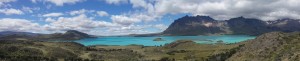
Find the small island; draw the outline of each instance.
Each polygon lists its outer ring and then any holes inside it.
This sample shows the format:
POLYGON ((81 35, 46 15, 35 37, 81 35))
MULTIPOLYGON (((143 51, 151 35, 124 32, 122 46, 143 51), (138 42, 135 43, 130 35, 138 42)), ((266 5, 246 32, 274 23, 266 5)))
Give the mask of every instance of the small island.
POLYGON ((156 38, 152 41, 165 41, 161 38, 156 38))
POLYGON ((225 44, 223 40, 220 40, 216 41, 215 45, 216 44, 225 44))

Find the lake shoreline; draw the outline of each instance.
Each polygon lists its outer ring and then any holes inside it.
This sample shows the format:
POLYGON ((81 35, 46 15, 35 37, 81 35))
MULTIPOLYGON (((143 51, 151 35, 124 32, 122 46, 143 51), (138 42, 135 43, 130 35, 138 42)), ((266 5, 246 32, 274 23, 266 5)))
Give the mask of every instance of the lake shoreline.
POLYGON ((217 41, 222 41, 224 43, 228 44, 232 43, 236 43, 250 39, 253 39, 257 36, 240 35, 220 35, 218 36, 165 36, 147 37, 134 37, 130 36, 116 37, 106 37, 92 38, 88 38, 79 40, 75 40, 75 42, 80 43, 86 46, 99 45, 115 45, 119 46, 136 45, 153 46, 158 46, 167 44, 177 40, 192 40, 197 43, 204 44, 213 44, 219 42, 217 41), (158 38, 161 38, 162 41, 156 41, 154 40, 158 38))

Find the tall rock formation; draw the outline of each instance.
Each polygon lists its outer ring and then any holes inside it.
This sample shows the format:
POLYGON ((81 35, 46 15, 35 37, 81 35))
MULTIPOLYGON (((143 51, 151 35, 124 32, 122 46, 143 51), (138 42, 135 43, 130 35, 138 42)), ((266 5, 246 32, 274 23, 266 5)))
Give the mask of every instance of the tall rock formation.
POLYGON ((223 25, 224 24, 219 23, 219 21, 217 21, 212 18, 208 16, 197 16, 193 17, 189 16, 185 16, 185 17, 180 18, 174 21, 163 33, 163 34, 168 35, 205 35, 212 34, 223 33, 226 32, 219 27, 223 25))

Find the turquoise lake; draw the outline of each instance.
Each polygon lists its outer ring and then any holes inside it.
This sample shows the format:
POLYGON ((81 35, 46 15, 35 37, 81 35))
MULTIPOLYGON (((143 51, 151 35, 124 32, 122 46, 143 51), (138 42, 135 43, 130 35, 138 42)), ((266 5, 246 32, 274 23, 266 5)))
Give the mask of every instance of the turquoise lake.
POLYGON ((253 39, 257 36, 238 35, 221 35, 217 36, 164 36, 146 37, 105 37, 91 38, 74 41, 80 43, 86 46, 95 45, 118 45, 122 46, 134 44, 138 45, 151 46, 156 46, 163 45, 167 43, 170 43, 177 40, 192 40, 198 43, 210 44, 215 43, 220 40, 221 40, 226 43, 234 43, 244 41, 249 39, 253 39), (165 41, 152 41, 156 38, 161 38, 165 41))

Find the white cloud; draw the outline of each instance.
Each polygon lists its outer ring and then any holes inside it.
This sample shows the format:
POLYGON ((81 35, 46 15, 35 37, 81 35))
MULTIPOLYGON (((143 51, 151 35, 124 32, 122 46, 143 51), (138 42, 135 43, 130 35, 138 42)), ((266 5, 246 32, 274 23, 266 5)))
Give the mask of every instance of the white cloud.
POLYGON ((149 3, 152 1, 148 0, 130 0, 130 2, 133 6, 135 8, 139 8, 140 7, 146 9, 144 10, 149 10, 147 11, 152 13, 154 9, 154 8, 153 4, 149 3))
POLYGON ((130 25, 136 23, 141 22, 141 20, 137 18, 128 17, 124 15, 112 15, 111 18, 114 23, 116 23, 124 25, 130 25))
POLYGON ((0 4, 1 3, 13 2, 17 0, 0 0, 0 4))
POLYGON ((29 7, 24 7, 23 5, 22 10, 25 11, 26 11, 30 13, 33 13, 33 10, 29 7))
POLYGON ((83 14, 87 11, 84 9, 79 10, 71 11, 70 14, 71 15, 83 14))
POLYGON ((103 16, 109 16, 109 14, 105 11, 97 11, 97 14, 102 17, 103 16))
POLYGON ((45 30, 47 31, 56 32, 68 30, 76 30, 80 31, 93 35, 122 35, 133 34, 137 34, 152 33, 144 29, 149 28, 153 26, 147 25, 136 25, 132 24, 124 26, 124 25, 118 23, 105 21, 97 20, 95 20, 86 16, 85 14, 82 14, 77 16, 71 17, 60 17, 57 19, 47 18, 46 20, 51 23, 44 25, 45 30))
POLYGON ((15 2, 17 0, 0 0, 0 7, 5 6, 11 6, 8 4, 7 3, 11 2, 15 2))
POLYGON ((140 12, 134 12, 132 13, 128 13, 117 15, 113 15, 111 16, 111 20, 115 23, 122 24, 123 25, 127 25, 143 22, 150 22, 155 21, 159 18, 161 18, 161 16, 155 14, 149 13, 145 12, 147 13, 143 12, 139 13, 140 12))
POLYGON ((14 14, 19 15, 24 14, 23 11, 22 11, 18 9, 8 8, 10 9, 4 8, 6 9, 0 9, 0 13, 2 13, 6 15, 13 15, 14 14))
MULTIPOLYGON (((157 13, 164 14, 174 14, 187 13, 197 15, 208 15, 213 17, 217 19, 229 19, 229 18, 241 16, 253 18, 257 18, 267 20, 271 20, 269 19, 264 19, 267 17, 272 17, 277 19, 282 18, 282 14, 275 14, 278 15, 281 17, 276 16, 268 15, 275 12, 278 10, 284 9, 286 13, 287 12, 296 12, 298 13, 294 13, 293 16, 288 15, 290 16, 287 18, 295 18, 295 16, 299 16, 300 9, 295 9, 296 7, 300 7, 300 1, 298 0, 158 0, 157 3, 154 4, 155 10, 153 10, 157 13)), ((300 17, 299 17, 295 19, 300 19, 300 17)))
POLYGON ((31 0, 32 3, 36 3, 38 1, 36 0, 31 0))
POLYGON ((48 22, 52 22, 57 21, 51 18, 46 18, 45 21, 48 22))
POLYGON ((88 33, 88 34, 99 35, 118 35, 135 34, 154 33, 146 30, 144 29, 149 28, 153 27, 154 26, 146 25, 136 25, 133 23, 137 23, 139 22, 148 20, 152 20, 150 15, 145 15, 141 13, 136 13, 133 15, 126 14, 122 15, 113 15, 111 16, 112 22, 98 20, 94 20, 93 17, 87 17, 86 14, 90 13, 95 14, 95 13, 99 15, 100 16, 109 16, 109 14, 104 11, 99 11, 82 9, 80 10, 76 10, 68 12, 71 16, 75 16, 73 17, 60 17, 56 19, 52 18, 46 18, 45 21, 50 23, 45 25, 44 26, 45 30, 55 32, 63 31, 73 29, 73 30, 77 30, 88 33))
MULTIPOLYGON (((63 32, 67 30, 76 30, 87 33, 93 35, 122 35, 133 34, 137 34, 154 33, 146 30, 144 29, 154 27, 151 25, 135 25, 133 24, 125 26, 117 23, 105 21, 97 20, 90 18, 83 14, 80 15, 72 17, 60 17, 56 19, 57 18, 46 18, 45 21, 49 23, 47 23, 43 25, 39 25, 41 24, 30 22, 33 20, 18 19, 14 19, 8 18, 0 19, 0 31, 24 31, 28 32, 45 33, 50 33, 63 32)), ((159 27, 160 25, 156 26, 159 27)))
POLYGON ((130 3, 133 4, 133 7, 143 7, 147 8, 148 6, 147 7, 147 2, 144 0, 130 0, 130 3))
POLYGON ((273 20, 287 18, 298 18, 299 20, 300 14, 299 16, 300 13, 299 13, 295 11, 290 11, 286 9, 280 9, 278 10, 274 10, 274 11, 267 14, 266 15, 266 16, 261 17, 261 19, 268 20, 273 20))
POLYGON ((112 4, 116 4, 127 3, 129 1, 127 0, 105 0, 107 3, 112 4))
POLYGON ((21 31, 25 32, 23 31, 28 32, 36 32, 40 30, 42 30, 39 24, 38 23, 34 23, 28 20, 24 19, 19 19, 7 18, 3 18, 1 19, 0 20, 0 31, 21 31))
POLYGON ((164 31, 168 26, 167 26, 163 24, 157 24, 152 27, 154 27, 160 30, 160 31, 164 31))
POLYGON ((50 24, 46 26, 47 30, 54 30, 58 31, 69 30, 78 30, 85 31, 92 30, 96 28, 101 27, 115 26, 117 25, 104 21, 97 21, 87 17, 86 15, 82 14, 81 15, 73 17, 60 17, 56 20, 54 20, 50 18, 49 17, 48 22, 50 22, 50 24))
POLYGON ((75 10, 68 13, 73 16, 74 15, 78 15, 82 14, 95 12, 95 10, 91 10, 82 9, 78 10, 75 10))
MULTIPOLYGON (((112 15, 111 18, 113 22, 125 25, 128 25, 141 22, 147 22, 156 21, 157 19, 162 17, 162 16, 157 14, 153 12, 154 8, 152 4, 149 2, 153 2, 149 0, 121 0, 123 1, 113 1, 117 3, 114 3, 115 4, 120 4, 118 3, 117 2, 120 2, 125 1, 123 2, 128 2, 133 5, 134 8, 142 8, 147 11, 139 11, 131 12, 123 14, 117 15, 112 15)), ((112 2, 112 1, 109 0, 106 0, 107 3, 112 3, 112 2)))
POLYGON ((49 14, 44 14, 43 17, 55 17, 62 16, 64 14, 62 13, 47 13, 49 14))
POLYGON ((103 32, 104 35, 121 35, 136 34, 141 34, 154 33, 146 30, 144 29, 152 27, 149 25, 129 25, 127 26, 112 27, 108 28, 108 30, 104 31, 103 32))
POLYGON ((22 11, 32 13, 35 11, 37 11, 41 9, 38 7, 29 7, 23 6, 22 9, 22 11))
POLYGON ((45 1, 53 3, 57 6, 63 6, 65 4, 75 4, 75 3, 84 1, 86 0, 47 0, 45 1))
MULTIPOLYGON (((165 15, 170 14, 184 14, 201 15, 205 15, 210 16, 219 20, 226 20, 230 18, 242 16, 252 18, 257 18, 265 20, 270 20, 274 19, 287 18, 300 19, 299 14, 300 16, 300 9, 296 9, 300 7, 300 0, 122 0, 128 2, 133 5, 131 6, 134 8, 142 8, 147 12, 143 15, 148 15, 152 16, 153 15, 158 16, 152 18, 159 18, 165 15), (276 11, 278 14, 278 10, 284 10, 285 13, 290 13, 293 15, 283 16, 286 14, 279 14, 273 15, 276 11), (272 19, 267 19, 270 18, 272 19)), ((114 4, 118 4, 119 0, 114 1, 106 0, 107 3, 114 4)))

